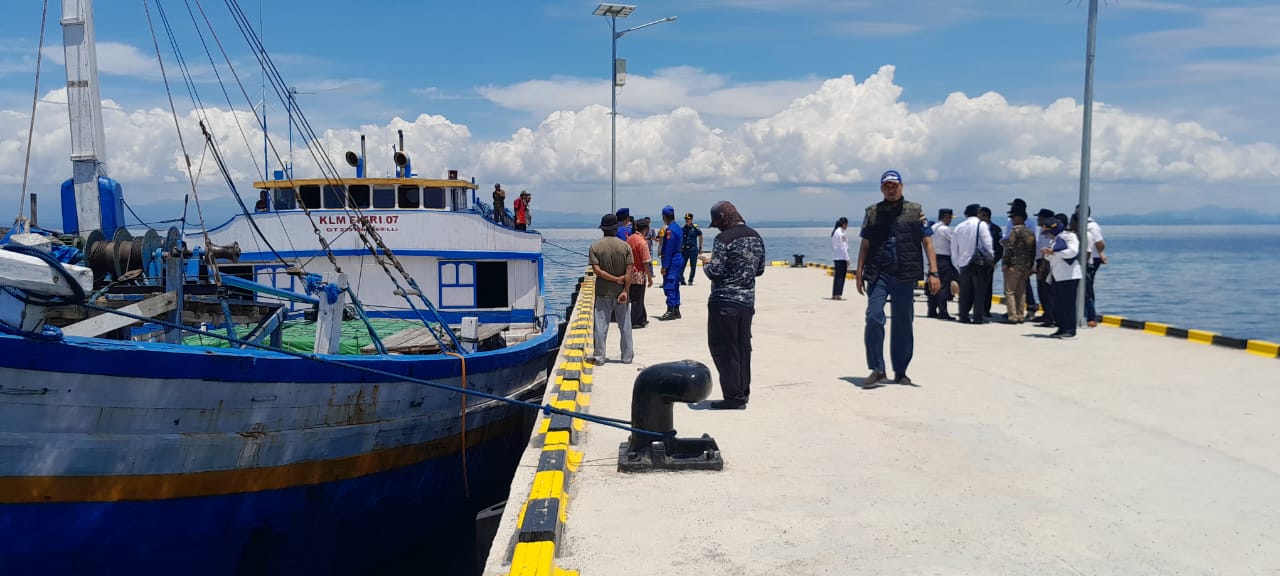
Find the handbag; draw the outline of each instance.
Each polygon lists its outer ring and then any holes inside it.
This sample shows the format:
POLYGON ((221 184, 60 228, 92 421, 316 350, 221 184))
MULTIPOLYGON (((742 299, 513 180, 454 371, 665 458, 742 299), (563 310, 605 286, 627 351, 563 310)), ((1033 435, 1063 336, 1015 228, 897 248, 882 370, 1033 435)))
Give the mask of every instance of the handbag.
MULTIPOLYGON (((981 228, 975 230, 975 252, 970 261, 970 266, 985 267, 989 267, 993 265, 994 261, 991 255, 981 252, 980 236, 981 228)), ((986 225, 979 221, 978 226, 986 225)))

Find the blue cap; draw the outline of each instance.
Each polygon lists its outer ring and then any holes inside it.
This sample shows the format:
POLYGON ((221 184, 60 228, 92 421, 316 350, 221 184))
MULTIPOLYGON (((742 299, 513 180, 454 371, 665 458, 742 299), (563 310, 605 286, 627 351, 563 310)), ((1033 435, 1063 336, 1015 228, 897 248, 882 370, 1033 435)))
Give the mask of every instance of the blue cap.
POLYGON ((888 170, 882 174, 880 181, 882 184, 886 182, 893 182, 902 183, 902 178, 899 172, 895 170, 888 170))
POLYGON ((619 208, 616 213, 616 217, 620 220, 630 215, 629 208, 623 207, 625 208, 619 208))
POLYGON ((671 205, 667 205, 662 208, 662 214, 665 216, 674 216, 675 212, 674 213, 674 209, 671 205))

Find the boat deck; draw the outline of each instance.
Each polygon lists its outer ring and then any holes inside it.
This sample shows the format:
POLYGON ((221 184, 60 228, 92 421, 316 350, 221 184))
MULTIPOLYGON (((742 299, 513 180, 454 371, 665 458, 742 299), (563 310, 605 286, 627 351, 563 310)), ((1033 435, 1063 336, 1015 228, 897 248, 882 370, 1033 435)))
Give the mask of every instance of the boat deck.
MULTIPOLYGON (((1264 574, 1280 570, 1280 412, 1280 362, 1242 351, 1107 326, 1082 330, 1079 340, 1059 342, 1031 324, 970 326, 924 318, 924 300, 917 296, 913 385, 862 389, 864 301, 849 284, 845 301, 829 301, 830 277, 812 269, 770 268, 759 281, 754 331, 753 394, 748 410, 719 412, 676 404, 675 425, 683 438, 710 433, 721 446, 726 468, 719 472, 620 474, 615 461, 626 432, 590 423, 576 440, 583 462, 567 483, 567 518, 555 544, 511 561, 509 555, 547 436, 536 434, 513 483, 508 505, 485 574, 529 574, 552 568, 615 576, 663 574, 1124 574, 1264 574)), ((633 379, 645 365, 688 358, 713 366, 706 345, 706 282, 683 288, 683 319, 635 331, 636 363, 599 365, 591 373, 590 413, 615 417, 629 416, 633 379)), ((662 292, 648 291, 649 310, 661 310, 662 292)), ((611 331, 608 357, 618 358, 616 329, 611 331)))

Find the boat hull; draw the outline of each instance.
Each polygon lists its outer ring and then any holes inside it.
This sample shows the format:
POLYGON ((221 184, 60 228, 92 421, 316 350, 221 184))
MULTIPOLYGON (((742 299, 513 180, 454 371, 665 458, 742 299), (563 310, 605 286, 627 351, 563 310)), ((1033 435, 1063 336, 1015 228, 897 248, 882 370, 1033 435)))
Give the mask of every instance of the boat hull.
MULTIPOLYGON (((325 574, 374 572, 408 553, 423 568, 457 559, 456 548, 436 559, 421 556, 474 519, 475 510, 503 498, 536 414, 527 408, 468 395, 464 414, 461 395, 390 377, 273 353, 108 341, 44 342, 0 336, 0 563, 5 573, 325 574)), ((536 402, 540 399, 556 350, 558 332, 553 328, 538 337, 506 349, 468 356, 467 388, 536 402)), ((461 360, 444 356, 423 357, 327 357, 333 360, 457 386, 462 385, 461 360)))

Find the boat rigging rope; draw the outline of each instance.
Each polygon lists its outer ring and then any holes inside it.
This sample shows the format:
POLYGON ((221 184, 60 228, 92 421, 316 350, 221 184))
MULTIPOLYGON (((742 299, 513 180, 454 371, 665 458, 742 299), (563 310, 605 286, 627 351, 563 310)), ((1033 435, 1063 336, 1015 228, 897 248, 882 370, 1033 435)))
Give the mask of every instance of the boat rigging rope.
POLYGON ((178 330, 229 342, 244 347, 267 351, 347 369, 380 376, 399 381, 409 382, 454 393, 477 396, 486 399, 540 411, 545 415, 555 414, 568 416, 656 439, 674 438, 674 431, 664 433, 636 428, 619 420, 556 407, 549 404, 539 404, 485 392, 441 383, 334 359, 328 356, 311 353, 297 352, 282 348, 276 348, 223 334, 207 331, 157 318, 152 318, 98 305, 84 300, 84 291, 66 269, 64 265, 50 254, 34 248, 13 244, 4 246, 6 250, 40 258, 66 279, 74 292, 73 296, 54 299, 27 295, 32 305, 76 304, 88 310, 119 315, 140 322, 152 324, 169 329, 178 330))
MULTIPOLYGON (((212 254, 213 247, 204 218, 201 203, 198 196, 197 188, 192 170, 190 156, 187 151, 178 118, 169 83, 150 12, 148 0, 143 0, 144 9, 147 19, 165 89, 178 138, 183 155, 192 194, 196 202, 197 212, 207 254, 212 254)), ((221 286, 221 275, 215 257, 206 259, 216 285, 221 286)))
POLYGON ((15 222, 15 226, 23 220, 23 214, 27 192, 28 178, 30 165, 31 151, 37 107, 39 100, 39 94, 40 76, 48 6, 48 0, 43 3, 38 49, 37 54, 32 110, 30 119, 25 157, 23 179, 20 194, 20 205, 15 222))
MULTIPOLYGON (((467 396, 464 392, 461 396, 460 422, 461 437, 460 435, 461 452, 461 467, 464 486, 464 496, 470 498, 469 483, 467 469, 467 451, 466 430, 467 396)), ((465 392, 467 388, 466 358, 462 354, 454 352, 445 352, 446 355, 457 357, 461 363, 461 377, 462 387, 465 392)))

